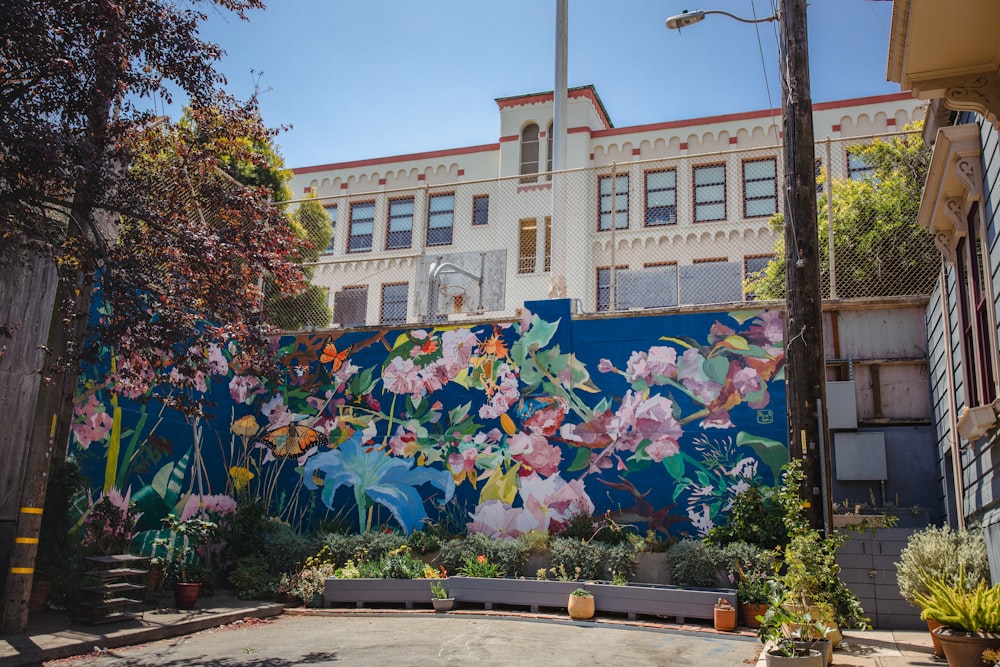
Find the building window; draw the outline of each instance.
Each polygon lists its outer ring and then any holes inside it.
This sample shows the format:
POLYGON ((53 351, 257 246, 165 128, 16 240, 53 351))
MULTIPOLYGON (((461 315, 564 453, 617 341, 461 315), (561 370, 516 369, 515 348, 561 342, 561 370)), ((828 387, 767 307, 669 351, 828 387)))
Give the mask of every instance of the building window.
POLYGON ((364 252, 372 250, 372 246, 375 212, 375 202, 361 202, 351 204, 351 212, 349 238, 348 252, 364 252))
POLYGON ((366 321, 367 305, 367 286, 353 286, 344 288, 334 295, 334 322, 346 327, 364 326, 366 321))
POLYGON ((628 215, 629 203, 628 189, 629 185, 629 178, 627 174, 614 177, 610 176, 599 176, 599 225, 598 229, 602 231, 611 229, 613 213, 614 215, 616 229, 627 229, 629 225, 628 215))
POLYGON ((869 178, 874 175, 874 166, 870 165, 861 155, 848 151, 847 155, 848 169, 848 175, 850 180, 863 180, 869 178))
MULTIPOLYGON (((746 285, 747 281, 760 279, 764 274, 769 263, 774 260, 774 255, 761 255, 759 256, 746 256, 744 259, 744 285, 746 285)), ((745 299, 749 301, 756 300, 756 294, 750 291, 745 291, 745 299)))
POLYGON ((489 195, 486 195, 473 196, 473 225, 483 225, 488 224, 489 208, 489 195))
POLYGON ((961 334, 962 361, 965 392, 965 403, 967 407, 974 407, 991 403, 996 398, 995 375, 992 352, 992 341, 988 312, 991 305, 987 299, 985 267, 983 260, 983 243, 978 222, 979 202, 973 204, 966 221, 968 233, 960 239, 956 253, 956 288, 958 299, 961 334))
POLYGON ((454 212, 454 194, 432 195, 429 200, 427 245, 434 246, 452 244, 454 212))
POLYGON ((743 161, 744 218, 771 216, 777 212, 776 158, 758 160, 743 161))
POLYGON ((338 208, 336 204, 324 206, 324 208, 331 221, 331 233, 329 245, 323 252, 323 254, 331 254, 334 252, 335 230, 336 232, 337 212, 338 208))
POLYGON ((694 168, 694 222, 702 222, 724 220, 726 216, 726 207, 725 164, 701 166, 694 168))
MULTIPOLYGON (((611 309, 611 272, 610 267, 599 267, 597 270, 597 294, 596 311, 607 311, 611 309)), ((616 266, 616 276, 623 271, 627 270, 627 266, 616 266)))
POLYGON ((411 248, 414 210, 414 199, 412 198, 390 200, 389 205, 388 231, 386 245, 387 249, 411 248))
POLYGON ((523 128, 521 135, 521 158, 520 165, 521 183, 536 183, 539 166, 539 127, 535 124, 529 124, 523 128))
POLYGON ((552 230, 552 222, 551 217, 545 217, 545 237, 544 244, 545 248, 544 265, 544 272, 551 272, 552 230))
POLYGON ((383 324, 405 324, 407 315, 408 291, 408 283, 400 283, 398 284, 384 284, 382 287, 382 296, 380 322, 383 324))
POLYGON ((518 273, 523 274, 535 272, 536 260, 537 236, 537 223, 535 218, 530 219, 521 219, 519 222, 519 250, 518 273))
POLYGON ((646 205, 645 222, 646 226, 652 226, 676 224, 676 170, 670 170, 649 172, 645 173, 646 197, 646 205))

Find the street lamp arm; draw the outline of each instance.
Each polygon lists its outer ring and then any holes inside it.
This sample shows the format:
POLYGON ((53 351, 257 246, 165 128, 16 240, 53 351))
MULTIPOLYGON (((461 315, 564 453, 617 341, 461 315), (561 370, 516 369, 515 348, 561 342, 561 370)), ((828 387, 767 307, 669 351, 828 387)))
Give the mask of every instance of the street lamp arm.
POLYGON ((686 11, 680 14, 669 17, 666 21, 666 27, 669 29, 680 29, 701 21, 708 15, 713 14, 720 14, 740 22, 752 24, 775 21, 779 19, 778 14, 758 19, 747 19, 722 10, 698 10, 694 11, 686 11))

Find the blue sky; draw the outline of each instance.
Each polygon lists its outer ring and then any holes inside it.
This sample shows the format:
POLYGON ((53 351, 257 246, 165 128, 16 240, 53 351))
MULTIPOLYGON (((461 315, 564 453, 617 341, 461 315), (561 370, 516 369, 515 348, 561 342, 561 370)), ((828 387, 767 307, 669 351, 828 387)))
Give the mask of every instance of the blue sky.
MULTIPOLYGON (((276 139, 288 168, 497 142, 500 120, 494 99, 553 89, 554 71, 555 0, 408 0, 270 0, 267 11, 253 12, 248 24, 223 13, 213 14, 203 29, 202 36, 219 44, 227 53, 220 66, 234 95, 248 98, 258 77, 262 112, 268 126, 293 126, 276 139)), ((568 85, 594 84, 616 127, 754 110, 781 105, 777 69, 777 26, 771 22, 752 27, 717 15, 679 32, 665 29, 665 19, 686 9, 721 9, 746 17, 772 14, 770 0, 706 0, 703 6, 692 0, 569 0, 568 85)), ((899 85, 885 80, 892 3, 882 0, 812 0, 808 11, 812 98, 816 102, 898 92, 899 85)))

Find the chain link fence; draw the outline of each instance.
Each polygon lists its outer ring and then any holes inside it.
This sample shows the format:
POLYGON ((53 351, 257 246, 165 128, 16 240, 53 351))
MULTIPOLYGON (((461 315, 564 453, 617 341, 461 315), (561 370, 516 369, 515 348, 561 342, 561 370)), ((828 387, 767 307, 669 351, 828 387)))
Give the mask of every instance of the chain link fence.
MULTIPOLYGON (((518 177, 403 187, 382 186, 372 191, 319 198, 334 228, 331 244, 308 268, 312 283, 325 292, 331 327, 388 326, 515 317, 523 302, 563 295, 574 300, 578 313, 741 303, 784 298, 784 166, 779 145, 751 149, 609 164, 594 168, 522 175, 518 177)), ((930 294, 941 262, 930 235, 915 223, 929 152, 916 132, 820 141, 815 145, 818 221, 822 258, 821 277, 824 298, 846 299, 930 294)), ((285 322, 285 329, 315 328, 326 316, 303 312, 298 319, 309 326, 285 322)))

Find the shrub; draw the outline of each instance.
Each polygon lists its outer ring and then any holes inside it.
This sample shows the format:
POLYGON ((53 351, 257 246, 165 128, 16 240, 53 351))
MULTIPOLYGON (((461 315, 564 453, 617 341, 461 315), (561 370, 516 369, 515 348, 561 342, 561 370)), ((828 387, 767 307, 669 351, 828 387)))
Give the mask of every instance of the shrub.
POLYGON ((549 553, 551 542, 551 535, 547 531, 533 530, 519 535, 516 539, 520 544, 520 548, 529 555, 543 555, 549 553))
POLYGON ((260 554, 253 554, 239 559, 229 575, 229 581, 233 588, 235 598, 243 600, 253 600, 270 599, 275 595, 275 581, 269 570, 267 560, 260 554))
POLYGON ((607 558, 607 547, 599 542, 583 542, 579 540, 568 538, 554 538, 551 543, 550 557, 553 568, 560 573, 575 573, 575 578, 583 580, 603 579, 604 565, 607 558))
POLYGON ((630 543, 620 543, 606 547, 606 568, 608 577, 615 582, 626 582, 634 580, 637 567, 637 553, 630 543))
POLYGON ((910 604, 916 606, 916 596, 920 593, 926 594, 927 590, 922 581, 923 575, 936 579, 943 578, 946 584, 952 586, 957 584, 963 569, 965 574, 964 580, 968 590, 974 589, 980 581, 989 582, 989 569, 985 541, 981 531, 953 530, 946 526, 942 528, 931 526, 910 536, 896 564, 897 572, 897 581, 902 597, 910 604))
POLYGON ((739 493, 734 500, 725 524, 712 527, 706 535, 706 541, 721 546, 736 542, 744 542, 756 545, 765 549, 770 549, 787 544, 789 540, 788 530, 784 521, 784 512, 773 488, 754 485, 739 493))
POLYGON ((318 603, 325 586, 326 579, 335 576, 337 569, 328 550, 322 548, 319 553, 306 559, 303 568, 293 575, 286 574, 282 576, 278 586, 278 591, 297 599, 307 605, 314 605, 318 603))
POLYGON ((398 549, 406 544, 406 538, 401 532, 389 530, 365 533, 355 537, 355 559, 362 560, 378 561, 393 551, 398 549))
POLYGON ((422 577, 425 566, 423 562, 413 557, 408 546, 404 545, 386 555, 380 560, 380 568, 382 576, 386 578, 409 579, 422 577))
POLYGON ((496 564, 502 576, 518 576, 527 561, 529 553, 524 542, 512 539, 496 539, 480 534, 471 534, 467 538, 452 540, 442 546, 437 560, 449 572, 456 572, 460 570, 468 557, 486 556, 489 561, 496 564))
POLYGON ((725 555, 722 549, 715 545, 704 541, 691 539, 683 539, 672 546, 668 551, 673 581, 679 586, 713 587, 717 585, 717 572, 725 563, 725 555))
POLYGON ((356 558, 356 552, 358 545, 358 536, 333 533, 317 534, 317 541, 320 546, 328 549, 334 562, 345 565, 348 561, 356 558))
POLYGON ((441 547, 441 542, 439 538, 435 533, 424 530, 412 532, 407 540, 407 544, 415 553, 422 554, 438 551, 441 547))
POLYGON ((312 540, 295 532, 293 528, 287 524, 272 520, 268 525, 267 531, 259 538, 263 543, 263 552, 268 564, 269 571, 276 575, 293 571, 301 565, 307 557, 316 551, 316 545, 312 540))

